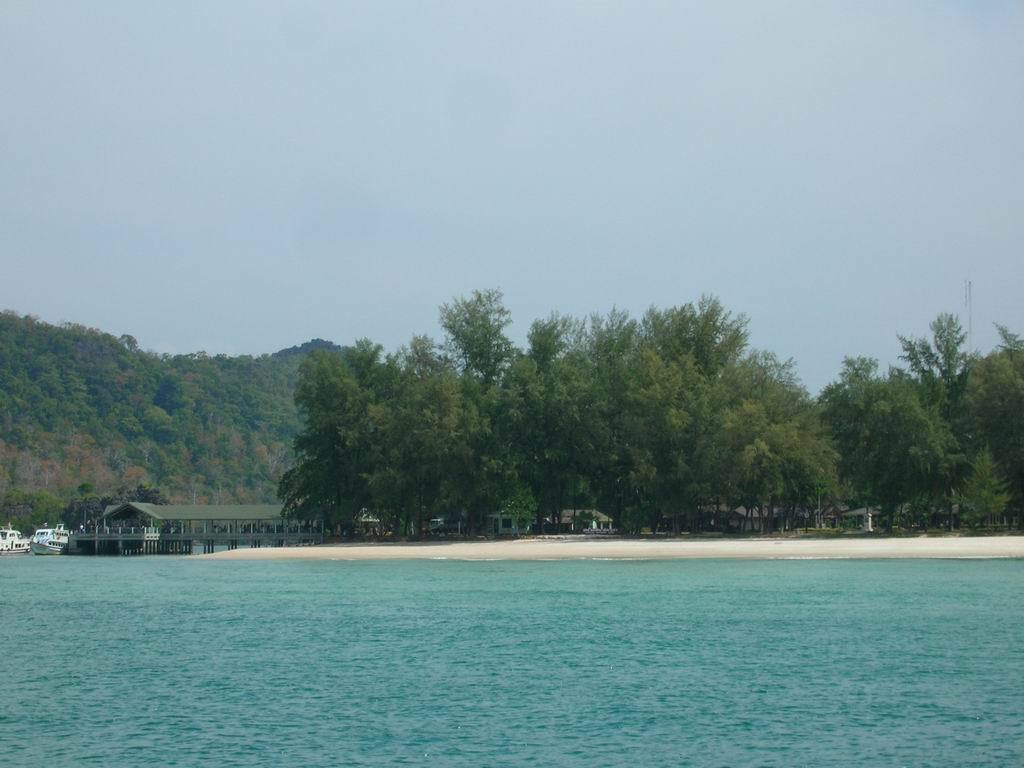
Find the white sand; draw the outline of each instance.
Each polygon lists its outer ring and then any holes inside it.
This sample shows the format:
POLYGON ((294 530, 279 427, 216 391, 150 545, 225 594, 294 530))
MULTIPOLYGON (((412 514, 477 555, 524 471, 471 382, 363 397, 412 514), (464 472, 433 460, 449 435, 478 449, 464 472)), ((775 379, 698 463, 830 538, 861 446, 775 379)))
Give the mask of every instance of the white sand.
POLYGON ((960 537, 919 537, 908 538, 839 538, 835 539, 777 538, 731 540, 709 539, 659 539, 655 540, 575 537, 548 537, 513 540, 438 543, 346 544, 280 548, 239 549, 200 556, 215 559, 268 560, 296 559, 309 560, 390 560, 423 559, 480 560, 656 559, 715 558, 734 559, 853 559, 878 558, 1024 558, 1024 536, 960 537))

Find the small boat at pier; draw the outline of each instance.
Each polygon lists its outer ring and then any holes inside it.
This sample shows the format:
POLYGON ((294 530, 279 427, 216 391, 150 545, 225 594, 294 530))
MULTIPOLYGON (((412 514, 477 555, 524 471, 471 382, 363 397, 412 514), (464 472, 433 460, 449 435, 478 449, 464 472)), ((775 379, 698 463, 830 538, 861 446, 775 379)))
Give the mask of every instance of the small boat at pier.
POLYGON ((58 555, 63 554, 68 550, 69 533, 63 524, 59 524, 54 528, 41 528, 36 531, 31 539, 30 545, 32 553, 38 555, 58 555))
POLYGON ((0 555, 25 554, 30 551, 30 540, 22 535, 20 531, 14 530, 10 524, 5 527, 0 529, 0 555))

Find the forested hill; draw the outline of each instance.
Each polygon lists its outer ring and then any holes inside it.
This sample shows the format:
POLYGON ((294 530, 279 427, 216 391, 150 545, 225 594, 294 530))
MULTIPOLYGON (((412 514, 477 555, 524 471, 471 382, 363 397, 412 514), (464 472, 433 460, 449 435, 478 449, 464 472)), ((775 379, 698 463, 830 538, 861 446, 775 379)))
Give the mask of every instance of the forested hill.
POLYGON ((169 500, 217 503, 275 501, 278 478, 288 462, 299 421, 293 397, 299 364, 312 349, 340 349, 321 339, 261 357, 194 354, 169 356, 142 351, 132 336, 117 337, 78 325, 55 326, 10 312, 0 313, 0 498, 9 506, 25 495, 49 494, 67 499, 86 483, 99 495, 144 484, 155 485, 169 500))

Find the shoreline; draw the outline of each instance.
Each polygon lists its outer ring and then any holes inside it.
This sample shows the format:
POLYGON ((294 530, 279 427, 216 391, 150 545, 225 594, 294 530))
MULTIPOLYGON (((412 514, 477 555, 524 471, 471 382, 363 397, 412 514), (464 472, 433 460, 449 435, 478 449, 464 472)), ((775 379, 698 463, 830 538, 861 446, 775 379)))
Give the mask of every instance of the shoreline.
POLYGON ((993 559, 1024 558, 1024 535, 977 536, 923 536, 868 539, 811 539, 777 538, 731 540, 713 539, 603 539, 566 536, 522 539, 447 542, 357 543, 275 548, 239 549, 191 557, 219 560, 335 560, 358 561, 410 560, 521 561, 568 560, 644 560, 719 559, 775 560, 784 559, 993 559))

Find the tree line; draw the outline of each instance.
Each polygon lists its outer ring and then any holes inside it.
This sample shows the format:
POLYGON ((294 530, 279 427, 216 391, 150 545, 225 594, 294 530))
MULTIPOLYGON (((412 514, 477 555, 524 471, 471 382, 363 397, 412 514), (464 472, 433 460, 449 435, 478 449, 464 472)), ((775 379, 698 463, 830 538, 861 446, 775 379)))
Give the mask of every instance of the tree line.
POLYGON ((517 348, 505 334, 512 319, 498 290, 486 290, 441 306, 442 343, 420 335, 393 353, 366 339, 339 351, 314 351, 300 364, 295 399, 303 425, 294 442, 294 464, 282 477, 278 493, 290 515, 322 516, 343 530, 353 531, 369 517, 396 534, 415 537, 428 532, 432 519, 471 533, 488 532, 492 516, 499 512, 539 531, 565 509, 599 509, 623 532, 777 531, 834 524, 849 507, 875 508, 888 529, 1020 526, 1024 488, 1024 346, 1018 336, 1000 327, 1001 346, 982 358, 966 349, 964 331, 953 315, 938 316, 928 338, 900 338, 905 366, 882 372, 871 358, 848 358, 839 377, 815 399, 801 386, 791 362, 749 347, 748 318, 728 312, 715 297, 667 309, 652 308, 637 319, 620 310, 581 319, 555 314, 531 324, 525 348, 517 348))
POLYGON ((414 537, 439 518, 466 531, 486 531, 494 511, 535 526, 567 509, 600 509, 623 531, 765 531, 824 525, 846 507, 876 507, 884 525, 903 528, 1020 526, 1024 481, 1024 346, 1018 336, 1000 327, 1000 346, 983 357, 969 353, 955 317, 939 316, 928 339, 902 339, 903 365, 883 373, 871 359, 847 359, 839 378, 814 399, 801 386, 790 363, 748 347, 747 321, 711 298, 633 318, 620 310, 585 319, 554 315, 533 323, 523 350, 506 336, 510 318, 497 291, 482 291, 441 307, 442 343, 420 336, 390 354, 366 339, 346 348, 321 340, 262 356, 159 355, 141 350, 136 341, 71 324, 52 326, 29 317, 0 312, 0 518, 30 529, 64 515, 69 522, 103 501, 151 492, 176 503, 270 502, 279 494, 292 514, 321 514, 342 528, 367 515, 389 530, 414 537))

